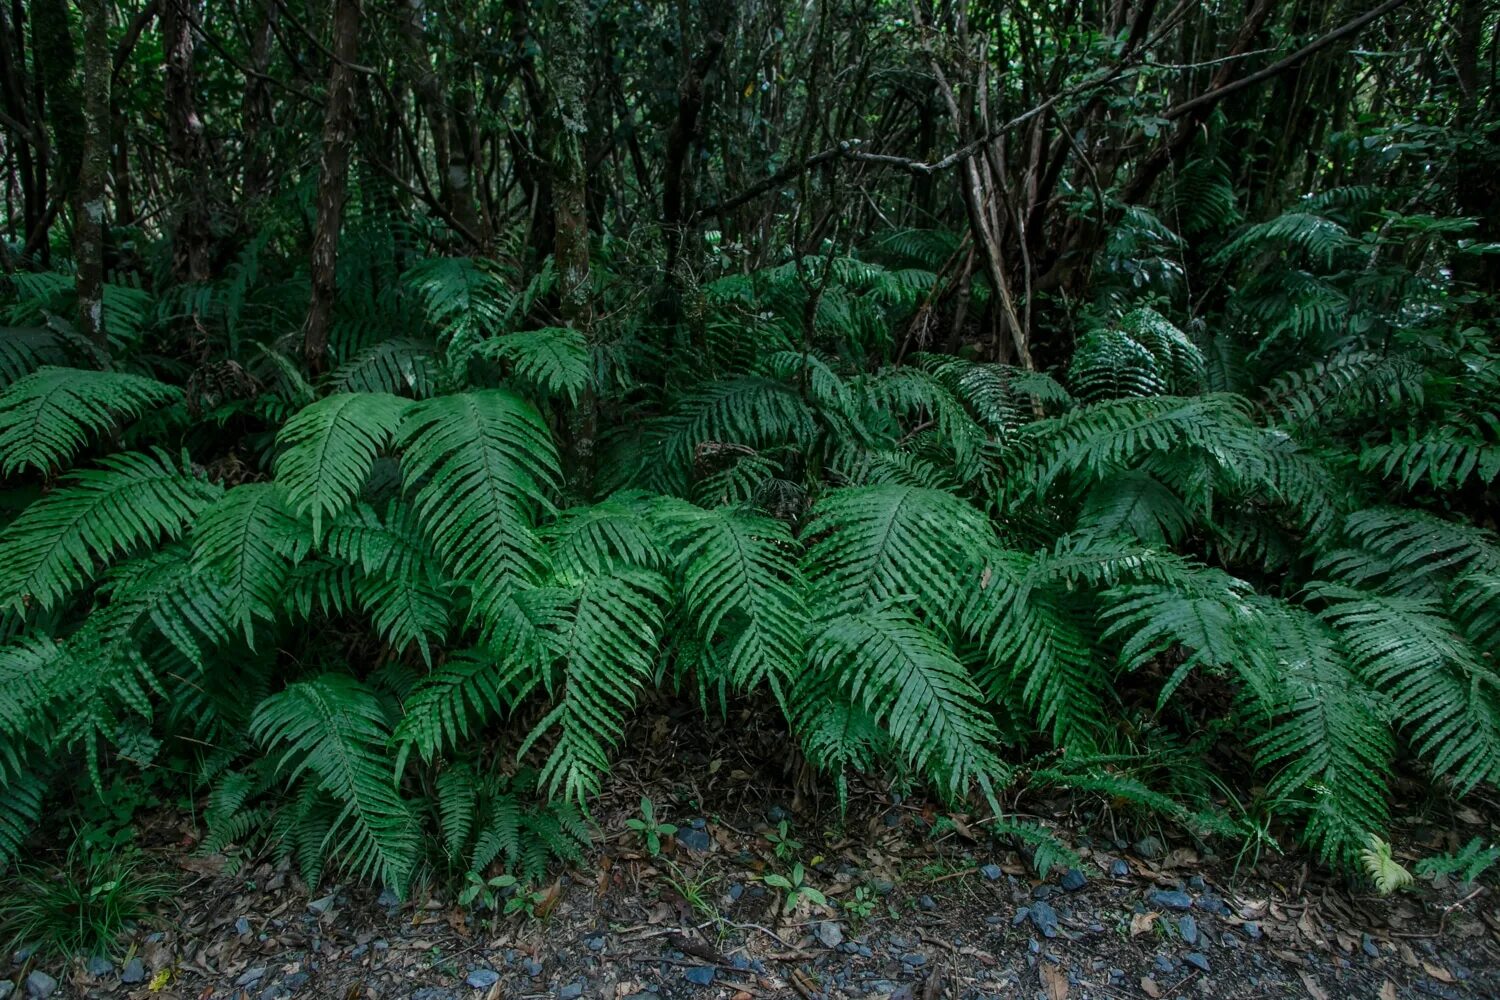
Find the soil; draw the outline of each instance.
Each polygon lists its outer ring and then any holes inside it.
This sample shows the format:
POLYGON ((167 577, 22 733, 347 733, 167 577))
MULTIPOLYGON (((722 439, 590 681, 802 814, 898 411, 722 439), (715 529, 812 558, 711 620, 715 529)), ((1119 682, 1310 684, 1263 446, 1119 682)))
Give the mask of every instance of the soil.
MULTIPOLYGON (((57 968, 18 955, 6 981, 23 997, 32 971, 62 980, 53 997, 456 1000, 541 997, 610 1000, 890 997, 899 1000, 949 998, 1437 998, 1500 997, 1500 903, 1490 887, 1425 882, 1385 899, 1292 856, 1224 857, 1168 829, 1131 826, 1104 801, 1026 801, 1025 812, 1053 827, 1082 857, 1081 867, 1039 875, 1012 843, 992 840, 969 818, 876 786, 853 788, 842 820, 835 802, 799 794, 801 765, 777 755, 785 735, 756 733, 748 716, 712 727, 662 714, 640 721, 629 745, 643 749, 621 764, 593 814, 602 833, 588 861, 557 873, 535 915, 491 919, 433 891, 404 902, 353 885, 307 888, 284 864, 193 854, 195 831, 183 817, 159 817, 152 856, 182 882, 159 925, 141 930, 111 962, 57 968), (652 858, 625 825, 644 794, 681 830, 652 858), (794 856, 829 905, 803 899, 785 913, 784 895, 761 878, 791 872, 794 856), (802 846, 777 852, 769 837, 782 819, 802 846)), ((1407 818, 1394 841, 1418 857, 1479 837, 1494 841, 1500 811, 1464 806, 1442 817, 1407 818)))

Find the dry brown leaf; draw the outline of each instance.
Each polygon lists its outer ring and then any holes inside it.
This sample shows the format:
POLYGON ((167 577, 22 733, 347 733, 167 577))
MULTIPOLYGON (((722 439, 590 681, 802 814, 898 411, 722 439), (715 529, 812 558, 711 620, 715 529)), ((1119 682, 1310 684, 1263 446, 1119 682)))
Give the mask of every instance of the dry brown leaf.
POLYGON ((1143 977, 1140 981, 1140 987, 1145 994, 1153 1000, 1157 1000, 1161 997, 1162 993, 1160 989, 1152 978, 1148 977, 1143 977))
POLYGON ((1069 989, 1067 973, 1044 960, 1039 966, 1040 978, 1047 995, 1048 1000, 1067 1000, 1069 989))
POLYGON ((1130 934, 1132 938, 1151 932, 1158 916, 1156 912, 1133 914, 1130 924, 1130 934))
POLYGON ((1432 978, 1444 983, 1450 983, 1454 982, 1454 977, 1451 972, 1442 967, 1429 962, 1424 961, 1422 964, 1425 972, 1432 978))
POLYGON ((1322 989, 1314 978, 1307 971, 1299 971, 1299 975, 1308 993, 1312 1000, 1329 1000, 1329 996, 1327 992, 1322 989))
POLYGON ((1396 986, 1391 980, 1386 980, 1380 989, 1379 1000, 1397 1000, 1398 995, 1396 986))

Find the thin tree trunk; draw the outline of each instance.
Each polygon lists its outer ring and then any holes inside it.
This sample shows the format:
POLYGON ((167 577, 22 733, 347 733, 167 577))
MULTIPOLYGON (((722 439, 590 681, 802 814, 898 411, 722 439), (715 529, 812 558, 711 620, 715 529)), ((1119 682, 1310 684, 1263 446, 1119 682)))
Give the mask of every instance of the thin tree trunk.
POLYGON ((195 92, 195 45, 192 24, 196 0, 163 0, 160 22, 166 60, 165 88, 168 147, 173 164, 172 191, 176 206, 172 244, 174 276, 181 282, 201 283, 209 278, 212 235, 209 226, 207 161, 204 125, 197 111, 195 92))
POLYGON ((360 0, 334 0, 332 56, 323 133, 317 201, 317 217, 311 256, 311 299, 303 337, 304 357, 310 373, 319 374, 326 368, 328 336, 336 290, 336 268, 354 126, 354 64, 357 57, 361 10, 360 0))
POLYGON ((110 86, 112 71, 108 34, 109 0, 80 0, 83 19, 84 130, 81 163, 74 189, 74 219, 73 242, 76 271, 77 303, 81 332, 102 348, 107 347, 103 310, 105 193, 110 151, 110 86))

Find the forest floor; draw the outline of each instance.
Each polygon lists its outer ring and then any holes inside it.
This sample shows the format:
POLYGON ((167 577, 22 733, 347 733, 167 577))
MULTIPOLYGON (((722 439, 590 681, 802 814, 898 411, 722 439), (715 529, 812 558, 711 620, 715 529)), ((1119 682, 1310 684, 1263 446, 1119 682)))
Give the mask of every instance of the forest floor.
MULTIPOLYGON (((62 980, 51 997, 442 999, 553 997, 563 1000, 612 1000, 890 997, 894 1000, 994 998, 1419 998, 1500 997, 1500 901, 1491 890, 1419 885, 1388 899, 1360 893, 1297 858, 1262 857, 1258 863, 1205 855, 1167 830, 1112 830, 1110 815, 1082 814, 1077 800, 1026 800, 1020 809, 1057 827, 1083 858, 1082 867, 1038 878, 1020 853, 995 848, 958 818, 872 788, 855 788, 842 825, 835 805, 798 795, 799 774, 787 773, 783 734, 759 733, 747 717, 714 727, 660 715, 637 723, 640 752, 621 762, 594 814, 606 835, 584 863, 568 867, 547 889, 544 916, 503 918, 495 928, 442 898, 405 901, 331 883, 311 893, 287 868, 259 861, 233 874, 223 858, 194 856, 189 823, 162 816, 153 853, 181 884, 156 928, 146 928, 117 960, 64 970, 14 961, 0 996, 44 994, 49 976, 62 980), (840 903, 870 899, 869 917, 804 905, 779 918, 779 897, 759 876, 788 870, 764 835, 787 817, 810 883, 840 903), (682 830, 657 859, 643 855, 625 825, 644 794, 682 830)), ((1429 845, 1451 836, 1496 838, 1500 811, 1464 809, 1405 825, 1400 843, 1429 845)))

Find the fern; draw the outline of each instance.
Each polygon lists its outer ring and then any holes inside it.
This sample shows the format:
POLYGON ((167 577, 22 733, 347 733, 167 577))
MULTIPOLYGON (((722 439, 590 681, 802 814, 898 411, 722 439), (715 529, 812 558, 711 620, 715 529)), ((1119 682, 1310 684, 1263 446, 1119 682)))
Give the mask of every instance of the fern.
POLYGON ((592 360, 587 340, 580 331, 564 327, 550 327, 531 332, 513 333, 484 342, 476 353, 506 363, 517 379, 539 396, 553 395, 565 397, 572 404, 577 405, 579 395, 592 383, 592 360))
POLYGON ((325 674, 292 685, 258 705, 250 726, 252 736, 278 757, 277 769, 291 783, 306 775, 318 790, 333 797, 341 806, 318 844, 303 844, 303 854, 332 847, 362 877, 376 876, 397 894, 404 895, 418 859, 419 842, 410 807, 399 795, 392 781, 390 761, 377 751, 385 745, 389 735, 387 715, 378 698, 352 678, 337 674, 325 674))
POLYGON ((551 507, 548 498, 560 480, 558 458, 551 436, 534 407, 505 390, 494 389, 436 398, 411 405, 399 430, 403 476, 424 531, 452 576, 467 582, 477 594, 502 591, 517 582, 532 579, 541 568, 533 526, 536 515, 551 507))
POLYGON ((276 477, 286 487, 288 503, 298 517, 311 512, 314 540, 321 538, 323 518, 337 515, 351 504, 369 478, 376 455, 390 444, 405 413, 412 404, 407 400, 385 393, 348 393, 331 395, 300 410, 282 429, 277 438, 283 449, 276 462, 276 477))
POLYGON ((221 491, 190 473, 185 457, 180 464, 163 451, 125 454, 101 460, 101 468, 71 473, 65 486, 32 504, 0 533, 0 607, 11 607, 20 613, 32 607, 50 611, 93 580, 101 567, 140 546, 179 537, 183 530, 221 491))
POLYGON ((49 474, 70 461, 91 438, 111 432, 126 418, 136 419, 149 409, 181 400, 181 393, 174 388, 138 375, 45 366, 11 384, 0 395, 0 474, 8 476, 28 467, 49 474))
MULTIPOLYGON (((809 663, 819 681, 861 706, 886 729, 895 748, 949 797, 959 797, 976 781, 986 786, 1004 770, 991 749, 999 737, 971 678, 940 636, 928 629, 909 612, 891 604, 841 614, 822 622, 810 642, 809 663)), ((804 691, 802 701, 815 704, 817 700, 804 691)))
POLYGON ((294 564, 307 547, 303 531, 289 509, 285 490, 279 484, 246 484, 229 491, 200 513, 193 526, 193 561, 195 569, 211 576, 222 585, 226 600, 225 612, 243 631, 247 646, 254 648, 253 620, 274 621, 294 564))

